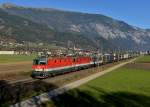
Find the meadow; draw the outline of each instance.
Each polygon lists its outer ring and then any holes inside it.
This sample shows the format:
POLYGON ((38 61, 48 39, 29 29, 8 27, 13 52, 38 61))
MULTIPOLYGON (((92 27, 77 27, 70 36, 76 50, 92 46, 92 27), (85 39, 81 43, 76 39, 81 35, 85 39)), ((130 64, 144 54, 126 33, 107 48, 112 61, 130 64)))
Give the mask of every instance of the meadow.
POLYGON ((35 55, 0 55, 0 63, 12 63, 26 61, 32 61, 35 57, 35 55))
MULTIPOLYGON (((81 86, 82 87, 77 88, 57 97, 52 99, 52 101, 42 105, 49 107, 149 107, 150 105, 150 69, 138 68, 137 70, 136 66, 130 67, 136 63, 132 63, 130 64, 125 66, 111 72, 103 76, 91 81, 86 84, 81 86)), ((143 63, 140 61, 149 61, 146 59, 150 57, 149 56, 145 56, 140 58, 137 62, 143 63)))
POLYGON ((138 58, 136 62, 139 63, 150 63, 150 55, 146 55, 144 56, 140 56, 142 57, 138 58))

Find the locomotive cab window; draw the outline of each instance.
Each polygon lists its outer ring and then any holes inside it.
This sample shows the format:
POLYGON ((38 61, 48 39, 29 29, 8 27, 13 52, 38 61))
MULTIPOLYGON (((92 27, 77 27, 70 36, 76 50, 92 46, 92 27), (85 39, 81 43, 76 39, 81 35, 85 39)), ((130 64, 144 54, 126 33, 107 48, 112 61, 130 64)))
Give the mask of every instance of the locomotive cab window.
POLYGON ((39 65, 46 65, 48 63, 45 61, 39 61, 39 65))
POLYGON ((38 65, 39 60, 38 59, 34 59, 33 64, 34 65, 38 65))
POLYGON ((46 65, 47 63, 47 58, 45 58, 41 57, 43 58, 38 58, 33 61, 33 64, 36 65, 46 65))
POLYGON ((39 65, 46 65, 47 64, 47 60, 45 59, 40 59, 39 61, 39 65))

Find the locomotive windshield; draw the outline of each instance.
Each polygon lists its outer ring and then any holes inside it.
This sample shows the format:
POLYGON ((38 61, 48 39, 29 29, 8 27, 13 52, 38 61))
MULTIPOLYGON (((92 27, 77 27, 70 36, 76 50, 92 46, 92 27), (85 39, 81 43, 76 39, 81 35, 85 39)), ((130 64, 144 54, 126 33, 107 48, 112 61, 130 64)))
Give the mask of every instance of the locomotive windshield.
POLYGON ((36 59, 34 59, 33 64, 36 65, 46 65, 47 63, 47 58, 45 57, 40 57, 36 59))
POLYGON ((39 63, 38 59, 34 59, 33 64, 34 65, 38 65, 38 61, 39 63))

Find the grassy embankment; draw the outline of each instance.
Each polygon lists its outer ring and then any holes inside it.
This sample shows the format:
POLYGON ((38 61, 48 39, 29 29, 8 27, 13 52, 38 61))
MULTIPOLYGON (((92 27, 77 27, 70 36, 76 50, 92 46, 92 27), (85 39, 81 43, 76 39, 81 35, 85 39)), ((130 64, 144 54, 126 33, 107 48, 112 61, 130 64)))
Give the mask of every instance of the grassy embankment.
MULTIPOLYGON (((141 70, 139 67, 138 70, 135 66, 133 67, 128 67, 128 65, 125 66, 111 72, 110 73, 91 81, 84 85, 76 89, 70 91, 53 99, 52 100, 52 101, 46 104, 42 104, 45 106, 52 107, 102 107, 146 107, 150 106, 150 70, 144 69, 142 66, 141 70)), ((136 63, 149 62, 150 60, 150 56, 144 56, 137 60, 136 63)))

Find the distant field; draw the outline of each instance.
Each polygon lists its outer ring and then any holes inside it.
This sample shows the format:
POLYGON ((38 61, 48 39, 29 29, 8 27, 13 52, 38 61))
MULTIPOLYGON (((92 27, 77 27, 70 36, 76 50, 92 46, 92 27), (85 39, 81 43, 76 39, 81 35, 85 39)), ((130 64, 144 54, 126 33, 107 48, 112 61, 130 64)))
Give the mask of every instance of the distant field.
MULTIPOLYGON (((49 107, 97 107, 149 107, 150 105, 150 68, 139 67, 138 70, 136 67, 133 62, 133 65, 129 64, 125 66, 111 72, 110 73, 91 81, 84 85, 78 88, 61 95, 57 98, 54 98, 50 103, 46 104, 49 107)), ((140 61, 149 61, 145 58, 150 58, 146 56, 139 60, 140 61)))
POLYGON ((141 63, 150 63, 150 55, 145 55, 147 56, 143 56, 139 58, 136 62, 141 63))
POLYGON ((29 55, 31 56, 27 55, 0 55, 0 63, 11 63, 15 62, 28 61, 32 61, 35 57, 35 55, 29 55))

